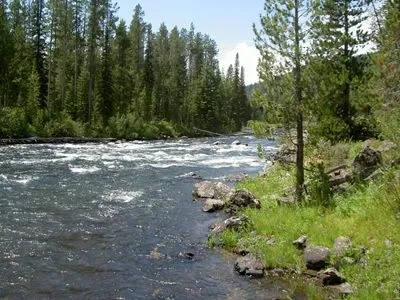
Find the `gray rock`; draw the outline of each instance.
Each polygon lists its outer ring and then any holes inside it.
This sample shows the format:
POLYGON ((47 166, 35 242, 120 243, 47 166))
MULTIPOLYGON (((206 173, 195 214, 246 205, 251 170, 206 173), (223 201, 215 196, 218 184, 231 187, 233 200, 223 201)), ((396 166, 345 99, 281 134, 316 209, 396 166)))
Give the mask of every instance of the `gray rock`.
POLYGON ((361 257, 359 260, 359 265, 362 267, 367 267, 368 265, 368 263, 366 257, 361 257))
POLYGON ((228 196, 234 192, 234 191, 235 190, 221 182, 205 181, 201 181, 203 182, 196 183, 192 192, 194 199, 203 198, 218 199, 222 199, 228 196))
POLYGON ((275 268, 273 269, 269 271, 268 270, 268 275, 275 277, 282 277, 286 274, 284 270, 279 268, 275 268))
POLYGON ((337 285, 333 287, 337 292, 340 296, 345 296, 350 295, 354 293, 354 291, 352 287, 349 283, 343 283, 338 285, 337 285))
POLYGON ((231 174, 226 176, 224 179, 229 182, 239 182, 243 181, 248 178, 248 174, 244 173, 234 173, 236 174, 231 174))
POLYGON ((260 278, 264 276, 265 266, 263 262, 259 259, 250 254, 247 254, 247 255, 243 257, 239 257, 236 261, 234 267, 237 272, 242 275, 244 275, 251 276, 256 278, 260 278))
POLYGON ((314 270, 319 270, 325 267, 325 266, 328 262, 330 256, 330 252, 328 248, 319 246, 307 246, 304 251, 304 260, 306 264, 307 268, 314 270))
POLYGON ((307 237, 308 236, 303 235, 299 237, 299 238, 292 242, 294 246, 298 249, 304 249, 306 247, 307 237))
POLYGON ((296 161, 296 149, 287 145, 282 145, 278 150, 272 157, 274 162, 277 162, 285 164, 290 163, 292 163, 296 161))
POLYGON ((351 265, 352 265, 356 263, 356 260, 354 258, 350 257, 343 257, 340 262, 342 263, 340 264, 351 265))
POLYGON ((247 217, 243 216, 237 217, 238 216, 233 216, 219 223, 212 229, 211 234, 212 235, 217 235, 221 234, 224 230, 229 229, 229 228, 238 230, 241 227, 246 225, 248 220, 247 217))
POLYGON ((376 149, 380 152, 389 152, 387 151, 395 150, 397 147, 398 146, 394 143, 390 141, 383 141, 382 144, 376 149))
POLYGON ((389 239, 385 239, 384 244, 385 242, 385 246, 388 248, 391 248, 393 246, 393 242, 389 239))
POLYGON ((333 247, 334 249, 334 254, 337 256, 343 256, 351 247, 351 241, 348 237, 338 236, 334 241, 333 247))
POLYGON ((321 281, 323 284, 324 285, 336 285, 345 282, 345 279, 342 274, 341 274, 334 268, 328 268, 328 269, 321 271, 317 274, 317 276, 321 281))
POLYGON ((190 252, 180 252, 178 255, 178 257, 184 258, 188 260, 193 260, 194 258, 194 253, 190 252))
POLYGON ((239 189, 241 190, 237 190, 232 194, 231 194, 226 203, 226 211, 229 213, 235 213, 241 209, 246 207, 257 208, 261 208, 261 206, 260 201, 256 199, 254 195, 247 190, 245 189, 239 189))
POLYGON ((224 203, 222 200, 216 199, 206 199, 203 206, 203 211, 206 212, 212 212, 217 211, 223 209, 224 205, 224 203))
POLYGON ((219 141, 217 141, 212 144, 214 145, 219 145, 223 144, 219 141))
POLYGON ((382 156, 380 152, 371 148, 367 145, 355 158, 353 162, 354 171, 361 179, 365 179, 366 178, 370 175, 381 165, 382 161, 382 156))
POLYGON ((202 179, 202 177, 196 173, 194 172, 191 172, 187 173, 178 177, 179 178, 189 178, 198 179, 202 179))

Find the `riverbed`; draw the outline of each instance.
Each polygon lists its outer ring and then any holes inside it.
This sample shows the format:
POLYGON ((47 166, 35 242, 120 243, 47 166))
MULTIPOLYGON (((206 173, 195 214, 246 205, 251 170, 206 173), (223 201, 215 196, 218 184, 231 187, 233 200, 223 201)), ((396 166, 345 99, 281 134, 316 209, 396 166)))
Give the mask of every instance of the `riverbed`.
POLYGON ((201 203, 192 201, 192 185, 200 180, 190 176, 192 171, 204 179, 223 180, 224 176, 239 172, 257 174, 265 165, 265 161, 257 157, 257 145, 262 144, 266 150, 272 152, 276 150, 275 142, 246 136, 160 141, 113 142, 100 144, 15 145, 0 147, 0 297, 15 299, 253 299, 272 299, 286 296, 285 284, 271 279, 253 280, 241 277, 233 271, 234 258, 218 250, 208 249, 205 244, 209 226, 222 217, 221 213, 209 214, 201 212, 201 203), (232 145, 233 140, 239 140, 241 145, 232 145))

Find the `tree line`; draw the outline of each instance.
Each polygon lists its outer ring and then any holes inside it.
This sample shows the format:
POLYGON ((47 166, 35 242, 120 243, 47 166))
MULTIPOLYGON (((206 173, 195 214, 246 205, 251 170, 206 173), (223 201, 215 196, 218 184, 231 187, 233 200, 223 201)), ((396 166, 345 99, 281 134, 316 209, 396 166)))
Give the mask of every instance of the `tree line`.
POLYGON ((399 141, 399 84, 400 6, 399 1, 389 0, 319 0, 315 1, 299 0, 288 1, 284 0, 265 0, 264 11, 260 19, 260 25, 254 25, 257 46, 262 56, 260 67, 260 86, 252 95, 252 105, 262 109, 263 113, 262 119, 274 124, 282 124, 289 129, 296 128, 296 134, 292 137, 296 148, 297 181, 296 188, 297 199, 302 199, 304 182, 304 129, 308 130, 310 143, 327 140, 333 143, 346 140, 364 140, 370 138, 388 138, 399 141))
POLYGON ((218 51, 216 43, 206 34, 196 32, 193 24, 188 30, 175 27, 169 31, 164 22, 156 32, 144 19, 145 14, 141 6, 136 5, 129 25, 117 17, 117 4, 110 0, 0 0, 0 137, 20 137, 29 135, 52 136, 109 136, 131 138, 156 138, 161 135, 192 134, 198 128, 215 132, 227 133, 239 130, 248 119, 250 112, 245 87, 245 75, 237 54, 235 62, 223 73, 220 69, 217 57, 218 51))

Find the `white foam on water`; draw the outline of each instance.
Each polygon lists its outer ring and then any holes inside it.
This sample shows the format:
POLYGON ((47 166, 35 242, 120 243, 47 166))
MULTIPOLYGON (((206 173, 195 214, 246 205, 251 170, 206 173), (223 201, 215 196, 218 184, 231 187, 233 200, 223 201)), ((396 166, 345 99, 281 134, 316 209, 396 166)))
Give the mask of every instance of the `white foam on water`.
POLYGON ((11 182, 17 183, 19 184, 26 185, 34 180, 36 180, 39 178, 37 177, 36 177, 28 175, 23 175, 21 176, 17 176, 14 178, 9 178, 8 181, 11 182))
POLYGON ((102 196, 103 199, 107 201, 113 201, 125 203, 128 203, 144 195, 144 191, 128 191, 118 190, 114 190, 105 195, 102 196))
POLYGON ((198 162, 202 165, 213 168, 235 167, 248 166, 252 167, 256 167, 261 165, 261 160, 254 156, 236 156, 232 157, 217 157, 207 160, 205 160, 198 162))
POLYGON ((69 165, 69 168, 72 173, 84 174, 93 173, 100 171, 101 169, 95 166, 89 167, 75 166, 69 165))

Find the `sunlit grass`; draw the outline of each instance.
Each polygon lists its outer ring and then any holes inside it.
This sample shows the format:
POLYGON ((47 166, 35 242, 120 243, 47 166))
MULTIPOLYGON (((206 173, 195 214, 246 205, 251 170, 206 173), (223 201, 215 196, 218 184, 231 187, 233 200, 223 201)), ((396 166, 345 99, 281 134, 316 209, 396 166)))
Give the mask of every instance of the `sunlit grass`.
MULTIPOLYGON (((224 234, 223 239, 227 249, 243 248, 262 257, 268 267, 272 268, 276 267, 300 270, 305 270, 301 252, 292 245, 293 241, 303 234, 308 235, 308 244, 324 246, 330 248, 333 255, 333 242, 339 236, 348 236, 352 241, 352 248, 348 254, 357 260, 363 256, 360 249, 365 249, 365 264, 342 264, 340 271, 355 289, 354 299, 394 299, 399 297, 400 279, 400 220, 396 220, 396 215, 400 210, 400 171, 393 169, 389 170, 374 182, 367 184, 354 186, 344 193, 334 196, 331 200, 331 205, 327 208, 316 206, 299 205, 295 206, 277 205, 276 199, 284 190, 293 185, 294 174, 292 169, 274 165, 265 179, 260 177, 250 179, 238 185, 239 188, 246 188, 257 196, 262 202, 261 210, 251 209, 246 210, 242 213, 249 217, 251 229, 239 233, 231 231, 224 234)), ((345 159, 352 159, 360 148, 360 144, 353 145, 341 145, 339 151, 345 159), (347 151, 346 155, 342 154, 347 151)), ((315 290, 306 291, 312 299, 315 290)), ((337 258, 331 255, 332 265, 337 258)))

